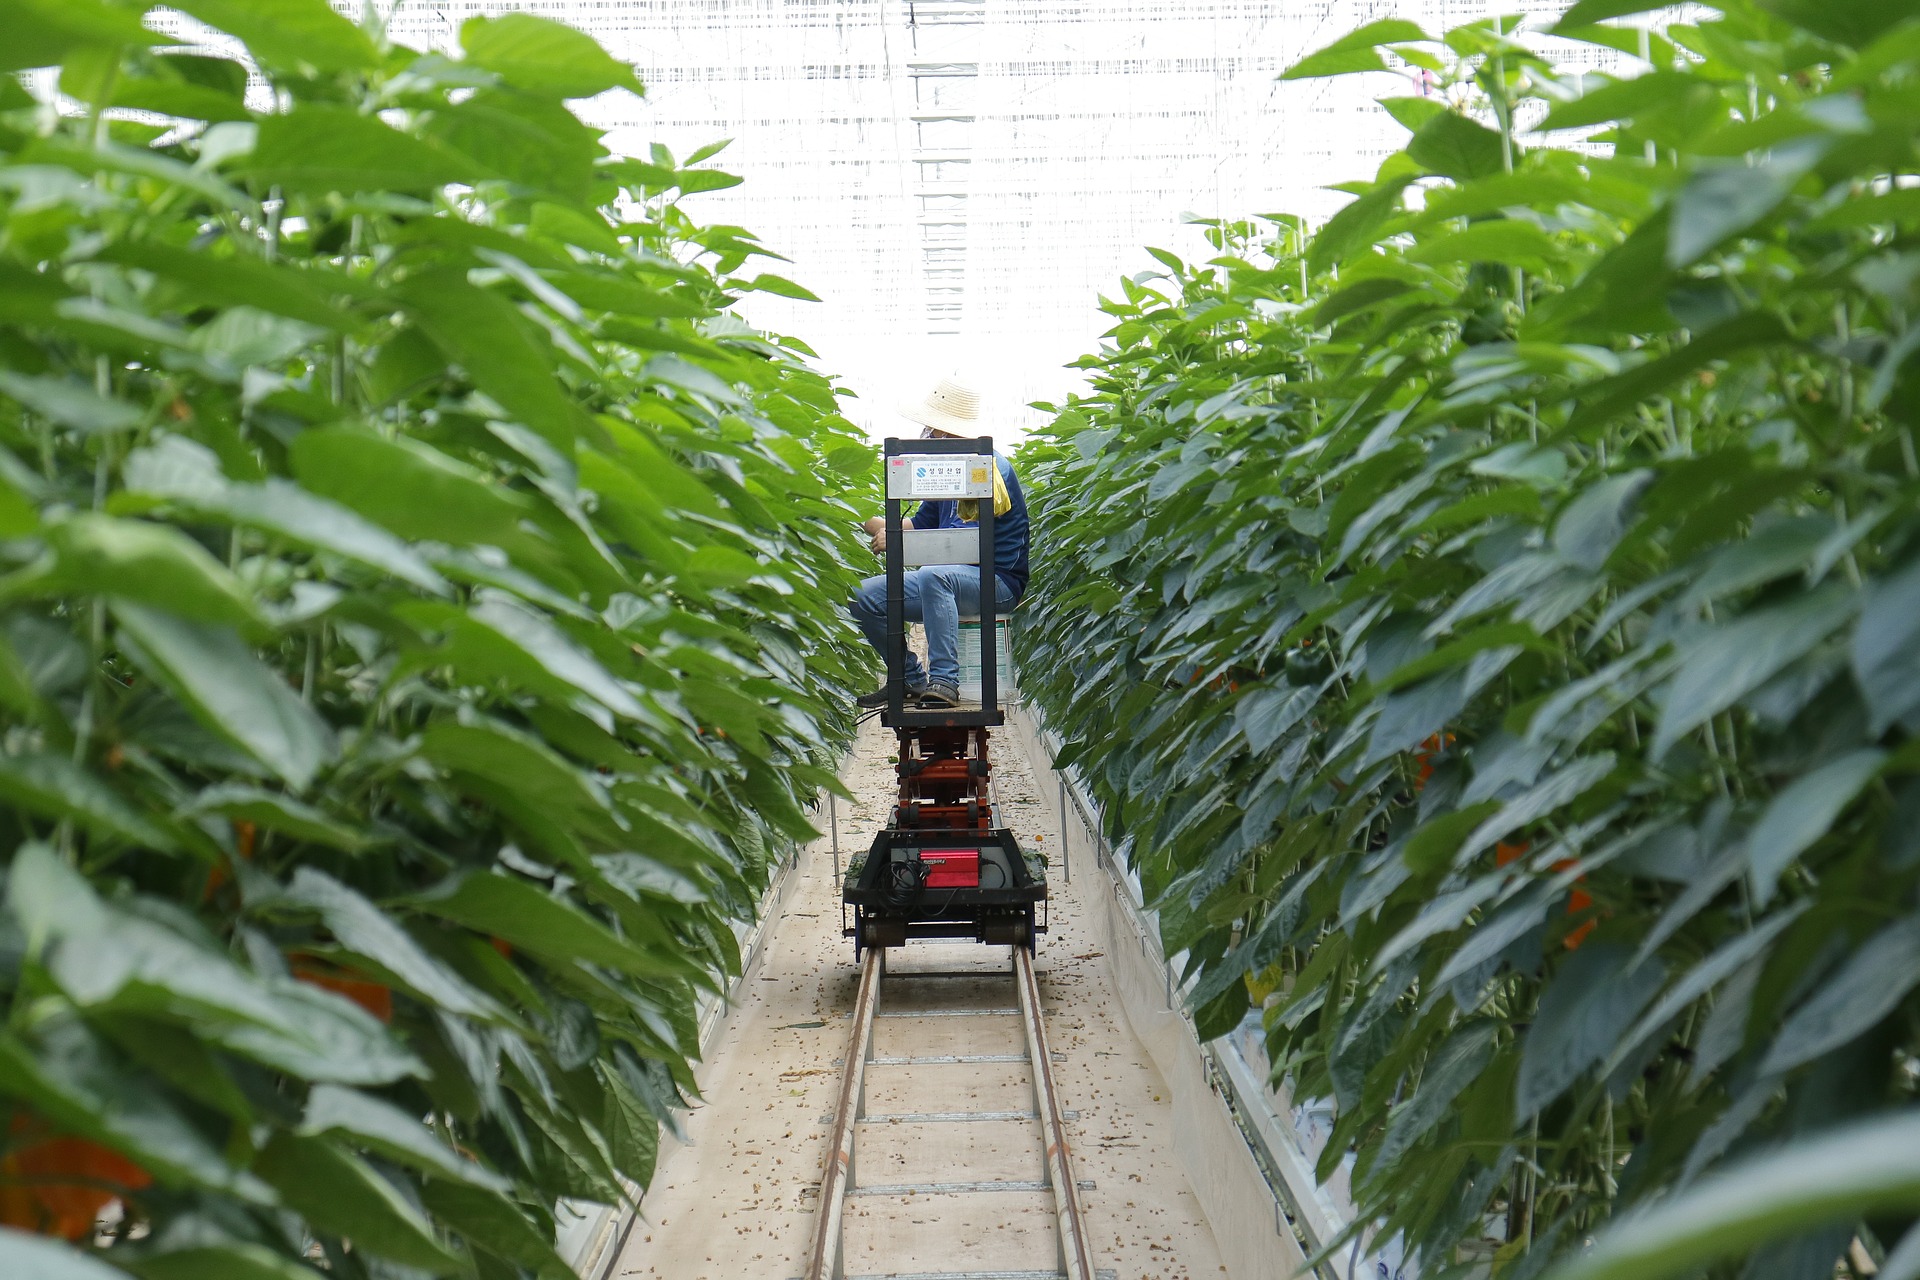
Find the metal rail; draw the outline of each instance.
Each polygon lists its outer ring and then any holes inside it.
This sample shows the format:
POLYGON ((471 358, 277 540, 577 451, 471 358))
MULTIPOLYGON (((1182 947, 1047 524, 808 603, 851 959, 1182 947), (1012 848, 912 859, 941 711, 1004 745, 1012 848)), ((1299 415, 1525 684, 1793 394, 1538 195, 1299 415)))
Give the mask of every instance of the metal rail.
POLYGON ((1047 1174, 1054 1188, 1062 1269, 1070 1280, 1095 1280, 1090 1242, 1079 1199, 1062 1112, 1054 1082, 1037 984, 1030 953, 1025 947, 1012 947, 1015 976, 1031 1059, 1036 1103, 1045 1131, 1047 1174))
POLYGON ((864 1087, 864 1078, 886 949, 875 947, 865 951, 853 1016, 851 1041, 844 1062, 841 1086, 834 1115, 827 1162, 822 1179, 816 1230, 806 1273, 808 1280, 836 1280, 843 1275, 841 1251, 843 1211, 853 1176, 854 1133, 864 1087))
MULTIPOLYGON (((1009 1055, 940 1055, 930 1058, 875 1059, 871 1052, 875 1019, 891 1015, 878 1013, 880 983, 885 971, 885 948, 868 948, 864 953, 851 1030, 820 1189, 819 1208, 804 1280, 844 1280, 843 1231, 847 1199, 862 1195, 1008 1192, 1050 1189, 1054 1192, 1060 1264, 1059 1272, 990 1273, 969 1271, 926 1276, 923 1280, 953 1280, 1003 1275, 1041 1280, 1107 1280, 1109 1273, 1096 1273, 1065 1128, 1066 1113, 1060 1106, 1031 955, 1024 946, 1013 946, 1012 966, 1034 1091, 1034 1111, 864 1116, 865 1067, 874 1062, 901 1063, 1015 1060, 1009 1055), (1042 1125, 1046 1159, 1045 1181, 963 1182, 854 1188, 855 1136, 863 1123, 914 1120, 987 1120, 1035 1119, 1042 1125)), ((928 1010, 930 1016, 1008 1015, 1015 1009, 928 1010)))

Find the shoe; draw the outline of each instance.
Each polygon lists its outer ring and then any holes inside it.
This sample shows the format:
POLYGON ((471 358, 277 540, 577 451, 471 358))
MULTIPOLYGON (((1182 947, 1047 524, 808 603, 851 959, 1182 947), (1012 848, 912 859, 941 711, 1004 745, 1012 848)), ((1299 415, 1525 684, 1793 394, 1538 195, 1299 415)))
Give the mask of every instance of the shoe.
POLYGON ((953 708, 959 704, 959 691, 957 685, 937 683, 930 683, 919 698, 918 706, 927 709, 942 709, 953 708))
MULTIPOLYGON (((859 696, 855 699, 856 705, 863 709, 872 709, 883 708, 888 704, 891 687, 890 683, 884 683, 873 691, 859 696)), ((911 705, 925 691, 925 686, 908 685, 903 701, 903 705, 911 705)))

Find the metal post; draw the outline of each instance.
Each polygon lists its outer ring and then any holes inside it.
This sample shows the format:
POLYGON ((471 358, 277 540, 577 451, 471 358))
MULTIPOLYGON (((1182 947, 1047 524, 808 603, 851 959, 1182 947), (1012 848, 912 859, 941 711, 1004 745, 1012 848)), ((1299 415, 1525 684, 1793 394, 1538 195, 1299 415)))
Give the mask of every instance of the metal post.
MULTIPOLYGON (((981 685, 982 711, 990 716, 998 710, 999 694, 997 678, 997 568, 994 542, 996 513, 991 493, 978 502, 978 575, 980 584, 981 685)), ((990 481, 998 465, 991 437, 982 436, 977 440, 976 447, 987 457, 990 481)))
POLYGON ((837 887, 841 884, 840 857, 840 848, 837 821, 837 801, 834 793, 830 789, 827 794, 829 805, 831 836, 831 843, 834 871, 834 882, 837 887))
MULTIPOLYGON (((886 597, 887 617, 886 677, 888 684, 887 723, 896 727, 901 723, 905 702, 904 676, 905 664, 904 568, 901 502, 886 496, 884 503, 886 597)), ((904 451, 904 441, 890 438, 884 442, 883 457, 889 458, 904 451)))
POLYGON ((1067 791, 1064 777, 1059 777, 1059 785, 1061 824, 1061 850, 1064 878, 1070 884, 1071 878, 1067 820, 1067 791))

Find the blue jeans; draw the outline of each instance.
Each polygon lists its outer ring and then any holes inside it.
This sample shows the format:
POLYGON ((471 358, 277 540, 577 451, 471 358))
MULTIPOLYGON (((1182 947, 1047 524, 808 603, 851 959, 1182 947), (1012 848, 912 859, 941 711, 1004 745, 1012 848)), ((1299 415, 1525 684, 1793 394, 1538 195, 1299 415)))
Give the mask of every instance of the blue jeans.
MULTIPOLYGON (((926 629, 929 671, 923 671, 917 654, 906 647, 904 675, 908 688, 918 688, 930 683, 958 686, 958 631, 960 618, 978 616, 980 605, 980 579, 978 565, 944 564, 907 569, 903 575, 904 621, 921 623, 926 629)), ((849 610, 870 644, 885 658, 887 638, 886 578, 884 574, 865 578, 849 602, 849 610)), ((1017 602, 1018 593, 1006 575, 996 574, 996 613, 1003 614, 1017 602)))

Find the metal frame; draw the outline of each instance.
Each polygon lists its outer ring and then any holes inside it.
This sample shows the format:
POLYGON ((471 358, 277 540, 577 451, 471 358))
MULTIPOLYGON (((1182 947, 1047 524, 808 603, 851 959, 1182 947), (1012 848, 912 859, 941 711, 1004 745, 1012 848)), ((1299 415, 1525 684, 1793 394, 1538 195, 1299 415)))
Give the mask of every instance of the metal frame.
MULTIPOLYGON (((925 710, 905 707, 905 656, 904 575, 901 499, 885 498, 885 562, 888 639, 885 655, 889 696, 882 722, 889 727, 987 727, 1005 724, 1004 710, 999 706, 997 637, 998 599, 994 551, 995 515, 991 497, 981 498, 978 522, 982 664, 980 709, 925 710)), ((994 455, 992 437, 983 436, 971 439, 937 438, 917 439, 887 438, 883 444, 883 459, 913 455, 994 455)))

